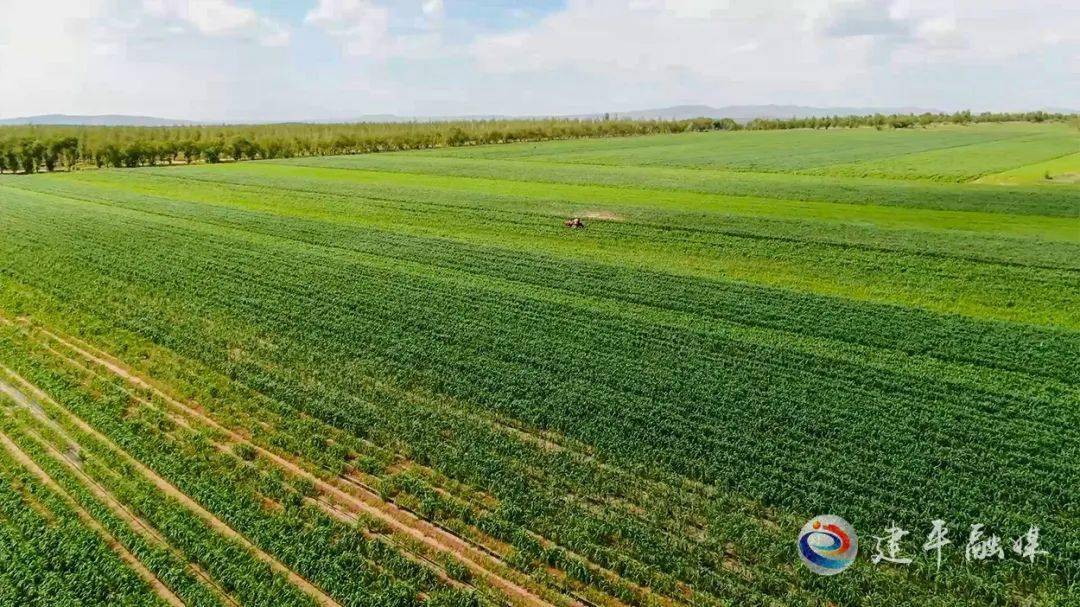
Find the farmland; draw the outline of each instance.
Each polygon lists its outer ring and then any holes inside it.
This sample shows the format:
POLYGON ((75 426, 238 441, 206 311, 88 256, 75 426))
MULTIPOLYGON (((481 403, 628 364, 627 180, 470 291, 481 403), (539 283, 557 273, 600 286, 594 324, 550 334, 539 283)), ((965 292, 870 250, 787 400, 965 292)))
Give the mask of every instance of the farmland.
POLYGON ((0 177, 0 604, 259 605, 1040 605, 1076 605, 1080 570, 1080 132, 1066 124, 1007 123, 927 128, 710 132, 539 142, 186 166, 96 170, 0 177), (793 543, 803 523, 822 512, 844 516, 860 533, 859 560, 840 576, 820 577, 799 565, 793 543), (874 540, 893 522, 911 530, 903 546, 911 565, 873 564, 874 540), (968 527, 977 522, 1003 538, 1005 559, 965 560, 968 527), (932 519, 947 520, 951 542, 939 567, 921 548, 932 519), (1029 563, 1011 552, 1011 540, 1037 524, 1046 556, 1029 563), (568 217, 582 217, 584 230, 563 227, 568 217))

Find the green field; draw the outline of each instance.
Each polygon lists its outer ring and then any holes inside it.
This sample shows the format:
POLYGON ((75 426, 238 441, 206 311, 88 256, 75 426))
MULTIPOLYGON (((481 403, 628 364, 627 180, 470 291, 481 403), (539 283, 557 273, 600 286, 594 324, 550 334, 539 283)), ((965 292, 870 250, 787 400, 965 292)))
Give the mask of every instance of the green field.
POLYGON ((476 146, 409 152, 3 177, 0 186, 0 604, 352 605, 1076 605, 1080 586, 1080 188, 1080 134, 1073 125, 1012 123, 905 130, 741 131, 476 146), (823 512, 844 516, 860 534, 855 566, 835 577, 818 577, 799 564, 794 541, 806 520, 823 512), (906 528, 907 566, 872 562, 876 540, 892 522, 906 528), (968 562, 964 548, 973 523, 1003 538, 1004 558, 968 562), (950 532, 940 569, 922 546, 933 518, 946 519, 950 532), (1032 563, 1011 552, 1011 541, 1038 525, 1045 554, 1032 563), (588 225, 581 231, 563 227, 575 215, 588 225))

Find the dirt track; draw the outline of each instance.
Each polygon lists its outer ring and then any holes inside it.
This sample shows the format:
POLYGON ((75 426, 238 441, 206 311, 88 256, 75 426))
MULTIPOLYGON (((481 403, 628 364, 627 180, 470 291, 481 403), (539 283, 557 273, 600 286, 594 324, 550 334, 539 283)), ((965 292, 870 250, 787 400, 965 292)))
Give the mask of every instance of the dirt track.
MULTIPOLYGON (((333 479, 328 483, 293 462, 250 442, 243 436, 223 426, 203 413, 204 409, 197 403, 185 404, 170 396, 154 384, 129 369, 124 362, 73 336, 62 336, 23 317, 12 320, 0 316, 0 323, 11 325, 20 324, 27 333, 38 332, 56 344, 72 351, 84 360, 105 369, 139 389, 149 391, 182 413, 225 433, 234 442, 248 445, 286 470, 311 481, 331 499, 321 498, 312 502, 329 515, 341 520, 346 513, 349 520, 356 520, 357 513, 364 512, 379 519, 436 551, 453 554, 469 568, 474 575, 499 589, 517 604, 534 606, 554 604, 490 568, 512 571, 502 560, 502 556, 482 544, 464 539, 435 523, 428 522, 410 511, 382 499, 376 491, 363 482, 346 475, 333 479)), ((534 435, 499 421, 485 418, 485 422, 510 435, 550 451, 570 451, 603 468, 611 468, 589 454, 539 435, 534 435)), ((623 583, 640 595, 663 605, 675 605, 677 601, 631 581, 571 550, 562 547, 568 554, 589 563, 597 574, 623 583)), ((592 602, 565 588, 561 592, 565 593, 558 603, 576 607, 583 607, 592 602)), ((85 366, 46 344, 49 350, 85 370, 85 366)), ((558 545, 540 535, 529 533, 544 546, 558 545)), ((609 595, 603 603, 619 606, 625 603, 609 595)), ((561 580, 566 573, 552 569, 551 574, 561 580)), ((151 407, 156 406, 133 394, 136 399, 151 407)), ((416 559, 430 563, 428 557, 417 554, 416 559)), ((451 581, 440 569, 439 574, 446 581, 451 581)), ((691 591, 679 583, 683 594, 691 591)))
MULTIPOLYGON (((184 415, 207 425, 227 435, 233 442, 247 445, 285 470, 311 481, 325 496, 312 502, 329 515, 340 520, 356 520, 356 514, 365 513, 390 525, 392 529, 405 534, 436 551, 453 554, 471 570, 474 575, 500 590, 516 604, 536 606, 554 603, 492 569, 512 571, 502 560, 501 556, 487 547, 462 538, 434 523, 424 520, 415 514, 381 498, 376 491, 366 484, 347 475, 324 481, 297 464, 257 445, 203 413, 204 408, 196 403, 186 404, 172 397, 157 386, 131 370, 120 360, 76 337, 59 335, 40 325, 31 325, 29 319, 19 318, 18 323, 24 325, 24 330, 38 332, 58 345, 75 353, 85 361, 103 368, 139 389, 150 392, 184 415)), ((589 454, 539 435, 534 435, 496 420, 484 419, 501 431, 550 451, 570 451, 605 469, 612 468, 589 454)), ((569 554, 589 563, 598 575, 619 580, 641 596, 663 605, 675 605, 677 601, 631 581, 571 550, 563 548, 569 554)), ((563 589, 564 594, 559 604, 581 607, 592 603, 571 590, 563 589)), ((47 345, 49 350, 85 370, 85 366, 47 345)), ((545 546, 557 545, 541 535, 529 534, 545 546)), ((603 603, 619 606, 625 603, 609 595, 603 603)), ((566 574, 553 569, 550 574, 560 579, 566 574)), ((680 583, 679 589, 687 596, 692 592, 680 583)), ((151 407, 157 406, 136 395, 131 395, 151 407)), ((418 554, 415 558, 430 563, 429 558, 418 554)), ((0 316, 0 322, 15 324, 11 321, 0 316)), ((442 571, 439 576, 448 581, 442 571)))
MULTIPOLYGON (((132 512, 109 491, 84 471, 80 463, 69 449, 67 453, 63 453, 33 430, 23 428, 28 435, 49 451, 54 459, 67 467, 98 500, 103 503, 120 519, 126 521, 131 528, 146 540, 163 548, 185 561, 186 557, 178 551, 149 523, 132 512)), ((57 424, 46 416, 41 406, 9 384, 0 379, 0 391, 11 396, 20 404, 30 409, 35 416, 43 421, 69 445, 81 453, 81 447, 57 424)), ((186 566, 190 573, 202 580, 218 597, 224 604, 239 607, 238 601, 227 593, 209 574, 195 563, 186 562, 186 566)), ((0 364, 0 370, 17 379, 21 379, 10 370, 0 364)))
POLYGON ((266 563, 276 572, 283 575, 292 583, 314 599, 318 604, 328 607, 342 607, 320 589, 296 573, 269 554, 262 550, 159 475, 121 449, 107 437, 54 401, 47 394, 20 377, 16 377, 20 384, 24 385, 38 399, 51 405, 64 412, 74 425, 121 455, 123 459, 165 494, 179 502, 195 514, 217 532, 240 543, 260 560, 266 563))
MULTIPOLYGON (((80 344, 71 339, 67 339, 38 326, 40 332, 89 361, 104 368, 138 388, 149 391, 175 409, 200 422, 221 432, 237 443, 246 445, 287 472, 310 482, 323 493, 333 498, 335 505, 345 508, 354 515, 363 513, 382 521, 396 531, 409 537, 436 551, 451 554, 469 568, 477 576, 504 593, 516 604, 538 607, 554 605, 496 571, 508 569, 496 556, 481 551, 464 540, 392 504, 386 502, 368 488, 340 479, 330 483, 316 476, 297 464, 250 441, 238 433, 220 424, 195 407, 181 402, 132 372, 104 353, 89 351, 89 344, 80 344), (351 492, 346 491, 336 483, 348 488, 351 492)), ((570 601, 571 606, 583 607, 582 602, 570 601)))
POLYGON ((86 526, 102 537, 108 546, 145 581, 158 596, 167 603, 175 607, 184 607, 183 601, 177 596, 148 569, 95 519, 82 507, 4 433, 0 431, 0 443, 17 462, 29 471, 47 487, 58 495, 71 507, 86 526))

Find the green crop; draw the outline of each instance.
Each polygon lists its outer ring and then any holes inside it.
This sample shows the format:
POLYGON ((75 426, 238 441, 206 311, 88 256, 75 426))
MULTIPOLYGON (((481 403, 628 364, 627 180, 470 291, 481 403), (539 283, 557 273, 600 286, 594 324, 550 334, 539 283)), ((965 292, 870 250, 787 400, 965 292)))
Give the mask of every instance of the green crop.
MULTIPOLYGON (((342 605, 504 604, 514 584, 535 604, 713 605, 734 604, 1070 604, 1080 575, 1080 186, 1068 183, 992 185, 965 181, 1046 161, 1077 141, 1062 125, 997 124, 902 131, 749 131, 459 148, 434 151, 12 177, 0 181, 0 382, 39 387, 41 410, 7 401, 1 429, 189 604, 212 604, 223 593, 243 604, 307 604, 320 592, 342 605), (828 512, 847 518, 863 540, 856 565, 835 578, 818 578, 797 563, 794 538, 809 517, 828 512), (934 517, 948 520, 953 542, 939 572, 925 557, 909 567, 871 564, 875 536, 895 521, 913 531, 905 550, 921 557, 922 537, 934 517), (966 562, 963 549, 972 522, 1008 540, 1038 524, 1047 558, 966 562), (79 443, 84 472, 161 536, 155 541, 107 510, 82 478, 48 450, 79 443), (238 535, 224 533, 148 478, 131 460, 151 469, 238 535), (565 228, 569 217, 582 218, 585 230, 565 228), (318 589, 305 591, 288 571, 318 589)), ((153 598, 130 574, 122 587, 153 598)), ((26 576, 30 556, 19 556, 11 570, 26 576)), ((17 478, 18 465, 3 460, 2 478, 17 478)))

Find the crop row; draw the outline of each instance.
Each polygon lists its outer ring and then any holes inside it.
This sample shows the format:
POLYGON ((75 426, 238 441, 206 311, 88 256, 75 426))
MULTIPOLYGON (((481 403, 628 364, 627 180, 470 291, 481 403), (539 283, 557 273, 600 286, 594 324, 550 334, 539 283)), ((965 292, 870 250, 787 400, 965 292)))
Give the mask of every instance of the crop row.
MULTIPOLYGON (((811 279, 794 272, 803 267, 812 278, 842 259, 846 270, 835 275, 826 291, 861 291, 862 285, 875 284, 874 300, 891 294, 939 308, 965 307, 990 316, 1023 316, 1041 324, 1057 322, 1067 325, 1072 323, 1072 297, 1067 285, 1074 281, 1076 271, 1006 267, 952 260, 927 259, 915 256, 826 249, 811 253, 805 243, 761 244, 753 239, 733 239, 726 244, 727 258, 719 260, 736 268, 750 268, 747 275, 756 279, 761 272, 754 266, 765 263, 764 281, 795 282, 801 284, 811 279), (891 263, 899 263, 887 277, 873 269, 891 263)), ((519 265, 549 257, 523 252, 516 246, 503 252, 480 244, 449 243, 444 239, 389 233, 369 228, 335 225, 314 221, 247 212, 207 209, 203 218, 198 216, 200 204, 191 209, 162 203, 151 214, 179 214, 185 220, 226 225, 302 241, 383 254, 408 255, 422 262, 425 254, 434 263, 446 263, 424 252, 433 249, 436 255, 453 258, 460 250, 482 258, 485 250, 505 257, 522 256, 519 265)), ((674 256, 667 250, 660 259, 648 264, 650 278, 674 279, 686 284, 718 285, 729 290, 739 288, 737 282, 692 277, 680 279, 660 270, 666 259, 680 263, 691 254, 674 256)), ((1026 362, 1026 368, 1044 368, 1048 365, 1071 368, 1069 360, 1042 355, 1032 360, 1027 353, 1017 352, 1015 358, 1026 362)), ((926 319, 939 319, 943 316, 898 310, 896 306, 880 305, 865 308, 896 316, 921 316, 926 319)), ((845 325, 842 314, 852 307, 841 300, 809 298, 818 301, 840 301, 840 314, 829 314, 833 325, 845 325)), ((633 262, 620 256, 615 267, 623 275, 634 275, 622 267, 633 262)), ((786 303, 794 297, 778 289, 767 290, 786 303)), ((608 268, 612 265, 578 264, 583 268, 608 268)), ((1000 334, 1003 330, 987 322, 991 334, 1000 334)), ((1043 339, 1023 341, 1042 348, 1043 339)), ((920 347, 936 348, 934 339, 920 347)), ((957 324, 947 318, 943 324, 948 328, 957 324)), ((855 333, 861 333, 861 323, 854 323, 855 333)), ((187 222, 169 222, 177 228, 187 222)), ((672 241, 672 249, 679 249, 677 241, 672 241)))
MULTIPOLYGON (((518 251, 543 251, 566 257, 590 257, 611 265, 630 265, 667 273, 672 270, 706 279, 729 278, 794 290, 911 305, 934 310, 1046 325, 1074 326, 1078 322, 1068 302, 1069 292, 1065 287, 1077 278, 1071 261, 1077 248, 1067 243, 1047 245, 1019 240, 999 246, 1007 258, 1016 250, 1032 247, 1049 252, 1023 264, 970 259, 964 248, 982 241, 962 240, 949 251, 919 252, 919 238, 894 250, 854 243, 823 242, 804 226, 802 236, 764 236, 752 231, 744 233, 726 227, 710 232, 659 225, 628 225, 616 222, 581 238, 568 238, 560 222, 549 217, 517 216, 498 223, 489 216, 472 216, 465 210, 439 216, 424 210, 413 234, 450 235, 489 247, 493 245, 518 251)), ((259 214, 230 208, 212 208, 159 199, 135 200, 134 204, 152 209, 156 213, 177 213, 183 216, 245 227, 245 222, 259 221, 259 214)), ((303 229, 312 225, 296 218, 273 218, 285 229, 303 229)), ((349 228, 332 221, 329 231, 324 224, 314 226, 322 235, 347 233, 349 228)), ((368 229, 383 230, 401 216, 374 220, 368 229)))
MULTIPOLYGON (((254 430, 253 434, 261 435, 265 436, 269 432, 265 421, 262 421, 252 429, 254 430)), ((186 427, 189 426, 189 423, 183 420, 176 420, 177 422, 186 427)), ((289 432, 280 433, 274 432, 279 436, 289 436, 289 432)), ((271 443, 277 443, 276 437, 267 440, 271 443)), ((130 416, 132 415, 132 411, 128 411, 126 415, 130 416)), ((289 428, 285 428, 284 430, 289 430, 289 428)), ((295 419, 295 417, 291 417, 291 419, 295 419)), ((163 421, 162 419, 158 422, 163 421)), ((290 418, 285 418, 288 419, 290 418)), ((302 482, 304 481, 299 481, 302 482)), ((556 563, 551 563, 554 564, 556 563)))
MULTIPOLYGON (((433 486, 418 478, 405 474, 388 479, 384 477, 375 480, 367 475, 350 474, 341 478, 366 488, 371 484, 377 484, 382 495, 392 494, 397 499, 408 492, 414 493, 405 500, 395 499, 395 503, 415 503, 415 510, 430 518, 434 518, 456 527, 464 523, 466 535, 494 536, 512 543, 520 551, 515 554, 502 553, 533 571, 526 559, 535 559, 563 570, 577 583, 586 582, 598 585, 604 592, 625 598, 635 605, 642 600, 643 589, 628 587, 612 573, 578 561, 578 557, 564 552, 542 537, 523 532, 486 506, 474 507, 466 501, 447 497, 444 479, 436 481, 439 486, 433 486)), ((316 455, 328 444, 326 439, 318 439, 330 429, 308 422, 307 432, 291 433, 288 423, 304 416, 294 413, 275 418, 273 425, 275 436, 262 439, 265 443, 280 448, 296 441, 288 441, 289 436, 309 436, 307 449, 300 447, 299 452, 313 451, 316 455), (277 428, 278 422, 286 426, 277 428)), ((253 413, 249 427, 255 436, 267 434, 266 414, 259 410, 253 413)), ((350 443, 347 437, 336 431, 333 444, 345 458, 350 460, 357 454, 344 447, 350 443)), ((551 478, 552 490, 563 491, 559 478, 551 478)), ((340 469, 344 462, 338 461, 330 469, 340 469)), ((695 603, 702 604, 704 597, 694 598, 695 603)), ((403 462, 395 461, 393 467, 398 468, 403 462)), ((677 595, 686 594, 684 590, 678 590, 677 595)), ((289 455, 296 451, 285 450, 289 455)), ((671 587, 668 582, 661 587, 671 587)), ((361 451, 368 451, 366 444, 361 451)))
MULTIPOLYGON (((951 184, 827 176, 720 172, 670 168, 629 166, 594 166, 512 160, 470 159, 445 155, 379 154, 358 156, 310 158, 275 162, 229 168, 228 174, 248 172, 272 176, 274 165, 398 172, 405 174, 443 175, 517 181, 524 183, 545 183, 614 186, 630 190, 641 188, 759 197, 784 200, 827 201, 856 205, 872 205, 926 209, 993 212, 1070 217, 1075 215, 1075 203, 1068 191, 1042 187, 1019 187, 1003 188, 991 185, 951 184)), ((190 175, 219 175, 223 173, 191 170, 190 175)))
MULTIPOLYGON (((345 605, 418 604, 418 597, 426 596, 437 603, 462 599, 441 587, 430 573, 380 544, 360 535, 364 528, 348 529, 303 505, 303 489, 268 470, 259 470, 228 454, 205 448, 206 434, 190 434, 152 412, 136 412, 123 403, 123 393, 104 380, 73 377, 71 368, 56 368, 44 351, 22 350, 18 361, 38 384, 48 386, 51 394, 70 401, 64 405, 108 436, 113 446, 75 426, 66 427, 90 460, 86 466, 95 478, 188 555, 198 555, 196 561, 246 604, 280 604, 289 599, 305 605, 310 600, 291 586, 270 561, 259 562, 234 541, 226 541, 211 530, 207 521, 173 501, 164 499, 119 446, 153 468, 186 493, 193 496, 230 527, 321 586, 345 605), (96 401, 78 386, 89 380, 98 396, 96 401)), ((50 406, 50 414, 57 415, 58 408, 50 406)))
POLYGON ((224 209, 266 213, 357 226, 373 226, 396 231, 421 230, 480 235, 477 225, 495 225, 504 240, 510 231, 521 238, 531 232, 549 237, 564 236, 554 218, 591 213, 616 220, 596 224, 602 237, 638 247, 662 241, 670 244, 723 245, 734 237, 878 251, 1033 267, 1077 268, 1074 224, 1062 218, 891 209, 871 208, 864 211, 827 203, 779 203, 766 199, 677 193, 660 190, 641 190, 629 201, 626 189, 527 184, 505 181, 395 175, 391 173, 355 173, 365 179, 342 179, 346 171, 259 166, 276 170, 251 174, 239 171, 195 177, 186 171, 121 175, 110 173, 85 173, 63 179, 26 181, 36 191, 69 197, 164 211, 200 203, 202 213, 222 213, 224 209))
MULTIPOLYGON (((815 478, 813 458, 789 458, 804 465, 785 464, 785 453, 758 452, 753 435, 791 436, 785 448, 797 454, 799 439, 815 433, 815 413, 834 408, 842 392, 885 401, 843 414, 856 436, 869 436, 881 453, 901 452, 901 468, 911 475, 885 481, 903 511, 918 512, 918 492, 901 482, 918 478, 931 456, 956 464, 984 457, 1004 463, 1003 456, 974 444, 968 451, 907 454, 904 436, 877 436, 859 413, 920 412, 918 416, 878 417, 897 428, 930 423, 952 446, 985 432, 1002 431, 1011 447, 1046 438, 1035 421, 994 412, 1009 406, 1022 413, 1024 404, 1001 398, 983 413, 971 395, 932 378, 866 374, 866 367, 837 368, 835 362, 735 344, 706 332, 666 327, 540 300, 531 292, 516 294, 485 288, 481 279, 462 285, 373 266, 358 257, 289 242, 161 223, 153 231, 166 244, 161 251, 131 250, 126 244, 92 237, 92 226, 78 226, 88 250, 63 252, 62 266, 82 262, 116 283, 108 288, 132 298, 140 285, 155 298, 110 301, 70 274, 50 279, 47 261, 36 273, 22 264, 19 277, 73 301, 101 304, 135 330, 332 423, 369 435, 388 441, 406 420, 385 419, 401 413, 400 395, 392 394, 366 414, 350 396, 361 395, 365 376, 388 378, 408 388, 452 395, 478 409, 497 411, 528 426, 554 428, 596 446, 611 461, 652 465, 714 482, 732 475, 744 461, 761 461, 761 479, 748 479, 735 486, 753 497, 770 492, 768 483, 785 471, 838 494, 875 485, 866 481, 882 476, 873 466, 845 482, 815 478), (221 357, 229 348, 257 342, 251 335, 264 335, 281 350, 244 348, 252 362, 231 364, 221 357), (216 323, 209 334, 192 324, 159 314, 181 304, 216 323), (704 422, 724 428, 745 427, 753 436, 726 438, 692 431, 704 422), (805 413, 783 414, 783 402, 803 402, 805 413), (650 417, 663 419, 666 436, 649 432, 650 417), (917 380, 907 394, 889 395, 889 391, 917 380), (973 436, 959 436, 951 424, 968 425, 973 436), (710 449, 690 445, 695 437, 712 444, 710 449), (768 415, 755 426, 746 415, 768 415), (675 372, 673 376, 650 372, 649 367, 675 372), (646 353, 636 362, 626 352, 646 353), (322 384, 304 388, 313 378, 322 384), (582 419, 582 410, 597 419, 582 419)), ((1028 481, 1018 477, 1017 502, 1042 503, 1036 492, 1047 480, 1034 473, 1028 481)), ((987 512, 974 498, 989 489, 988 479, 956 495, 968 512, 987 512)), ((1034 472, 1045 464, 1058 479, 1069 469, 1042 461, 1037 450, 1019 472, 1034 472)), ((889 491, 879 490, 860 499, 868 516, 884 503, 889 491)), ((852 465, 874 454, 874 448, 859 446, 849 455, 852 465)), ((800 510, 812 506, 788 493, 787 507, 800 510)), ((405 427, 395 441, 417 444, 405 427)), ((825 448, 819 456, 843 456, 843 449, 825 448)), ((950 495, 938 486, 926 490, 927 495, 950 495)), ((1057 498, 1050 495, 1040 510, 1048 510, 1057 498)))
MULTIPOLYGON (((463 271, 475 275, 503 278, 514 282, 565 291, 578 296, 601 297, 748 326, 756 326, 914 354, 929 355, 939 359, 1066 380, 1079 363, 1070 332, 933 314, 914 309, 826 298, 728 281, 708 280, 653 271, 579 261, 571 263, 551 256, 431 238, 259 213, 206 209, 204 205, 174 207, 158 198, 153 212, 214 225, 220 225, 324 247, 329 246, 384 258, 389 263, 406 262, 438 269, 463 271)), ((145 226, 138 216, 123 215, 124 219, 145 226)), ((1061 272, 1060 280, 1070 283, 1072 272, 1061 272)), ((1069 297, 1069 290, 1062 288, 1062 296, 1069 297)))
MULTIPOLYGON (((1011 126, 1003 128, 996 126, 965 129, 946 128, 923 131, 896 130, 885 133, 867 129, 821 132, 807 130, 795 132, 696 134, 675 137, 670 135, 613 140, 555 141, 538 144, 495 146, 437 151, 438 156, 492 159, 527 159, 532 161, 605 165, 660 166, 749 171, 795 171, 821 169, 849 163, 872 162, 888 163, 903 155, 946 151, 959 158, 978 154, 971 150, 1000 141, 1020 154, 1030 148, 1038 155, 1047 144, 1066 149, 1074 145, 1069 128, 1061 126, 1011 126)), ((996 161, 1009 162, 1009 157, 996 161)))
POLYGON ((150 588, 107 544, 108 539, 94 532, 77 513, 71 504, 43 484, 13 458, 6 444, 0 451, 0 603, 7 605, 76 605, 122 603, 128 605, 156 606, 165 604, 150 588))
POLYGON ((1056 135, 1034 134, 963 146, 959 149, 953 148, 895 155, 884 159, 873 159, 824 167, 817 170, 825 173, 863 177, 918 178, 957 182, 970 180, 989 174, 1007 170, 1059 157, 1076 151, 1075 135, 1071 133, 1061 133, 1056 135))

